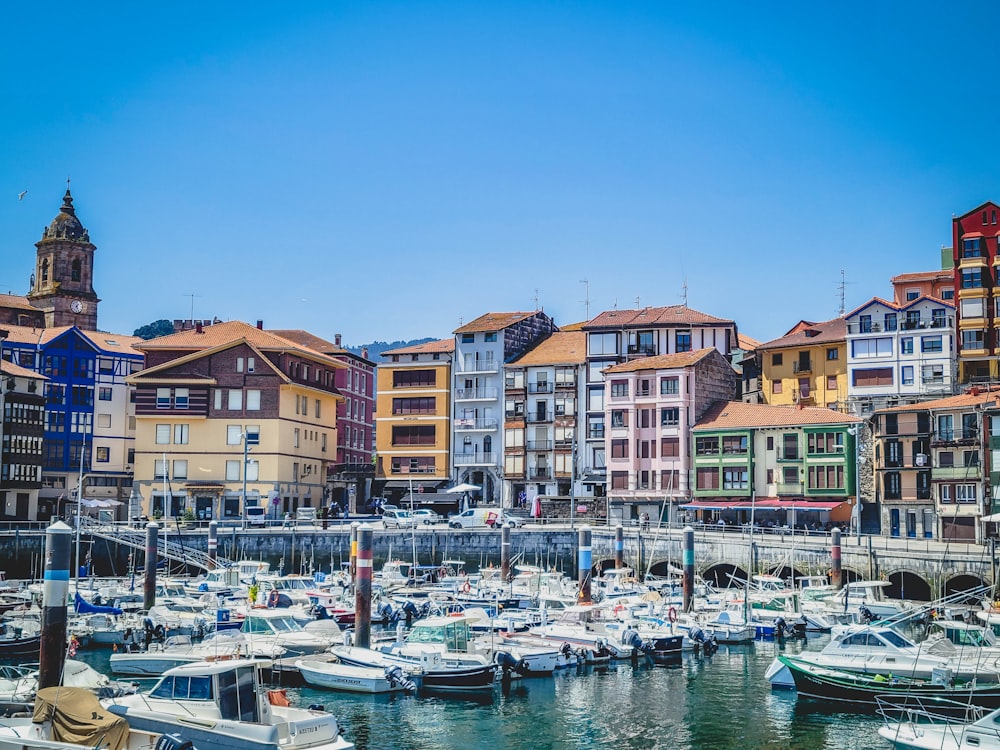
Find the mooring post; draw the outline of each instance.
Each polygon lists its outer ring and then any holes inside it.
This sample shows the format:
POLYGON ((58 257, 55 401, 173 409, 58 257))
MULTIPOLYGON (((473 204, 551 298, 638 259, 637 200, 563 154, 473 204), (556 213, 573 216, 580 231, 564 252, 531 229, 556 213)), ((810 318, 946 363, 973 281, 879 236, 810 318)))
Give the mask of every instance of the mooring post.
POLYGON ((835 526, 831 532, 831 551, 832 565, 830 577, 832 586, 836 590, 841 590, 843 586, 842 557, 841 538, 841 530, 835 526))
POLYGON ((682 604, 684 612, 689 612, 693 609, 695 578, 695 548, 694 529, 690 526, 686 526, 683 531, 683 567, 682 590, 683 600, 682 604))
POLYGON ((588 604, 592 602, 591 593, 592 543, 592 533, 590 525, 585 525, 578 530, 578 578, 579 588, 578 599, 581 604, 588 604))
POLYGON ((511 548, 511 528, 508 523, 504 523, 501 528, 501 577, 504 584, 508 582, 510 578, 511 548))
POLYGON ((144 571, 144 589, 143 606, 147 611, 155 605, 156 573, 158 550, 158 525, 154 522, 149 522, 146 528, 146 541, 144 571))
POLYGON ((357 564, 358 542, 358 531, 360 526, 359 522, 352 522, 350 532, 350 556, 349 573, 351 586, 356 588, 357 582, 357 564))
POLYGON ((215 569, 217 565, 218 535, 218 526, 217 521, 213 520, 209 522, 208 531, 207 550, 210 570, 215 569))
POLYGON ((373 555, 372 551, 373 543, 373 529, 367 524, 358 528, 357 555, 356 561, 357 571, 355 602, 356 617, 355 628, 355 642, 357 646, 364 648, 370 648, 371 615, 372 575, 373 555))
POLYGON ((65 523, 59 521, 46 528, 46 552, 43 588, 43 602, 38 689, 60 685, 66 651, 67 637, 67 604, 69 585, 70 552, 73 532, 65 523))

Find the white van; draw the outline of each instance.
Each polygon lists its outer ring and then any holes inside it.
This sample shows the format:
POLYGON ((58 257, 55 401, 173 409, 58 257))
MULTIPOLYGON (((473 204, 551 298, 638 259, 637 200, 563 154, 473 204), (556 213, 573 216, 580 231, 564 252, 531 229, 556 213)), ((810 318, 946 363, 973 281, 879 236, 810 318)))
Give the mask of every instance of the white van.
POLYGON ((267 523, 267 509, 260 506, 247 506, 244 511, 245 525, 252 527, 264 527, 267 523))
POLYGON ((504 522, 509 523, 512 527, 517 525, 517 519, 505 516, 500 508, 494 507, 475 507, 467 510, 459 514, 449 517, 449 527, 454 528, 499 528, 504 522))
POLYGON ((296 511, 296 525, 315 525, 317 517, 317 509, 312 507, 299 507, 296 511))

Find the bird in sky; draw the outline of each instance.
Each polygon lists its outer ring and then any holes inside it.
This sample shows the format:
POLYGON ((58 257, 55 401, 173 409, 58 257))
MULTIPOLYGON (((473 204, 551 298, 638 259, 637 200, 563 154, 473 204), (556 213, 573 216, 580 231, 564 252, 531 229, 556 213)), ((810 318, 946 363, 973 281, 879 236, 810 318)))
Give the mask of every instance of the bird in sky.
POLYGON ((28 191, 27 189, 18 193, 18 200, 21 201, 26 195, 28 191))

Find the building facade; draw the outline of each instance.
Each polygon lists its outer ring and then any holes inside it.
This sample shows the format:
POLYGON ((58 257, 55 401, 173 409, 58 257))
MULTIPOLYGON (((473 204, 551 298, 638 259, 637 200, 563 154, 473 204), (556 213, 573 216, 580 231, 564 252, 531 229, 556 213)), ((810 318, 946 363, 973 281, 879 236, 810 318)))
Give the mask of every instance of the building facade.
POLYGON ((504 364, 515 359, 556 330, 553 320, 542 311, 529 312, 488 313, 455 330, 455 351, 453 363, 453 425, 452 446, 453 476, 457 484, 470 484, 481 487, 481 496, 484 502, 510 507, 516 498, 502 496, 506 486, 503 481, 504 457, 501 424, 514 428, 527 426, 526 416, 513 415, 508 421, 504 410, 504 364))
POLYGON ((962 383, 986 383, 1000 379, 997 356, 1000 352, 997 327, 1000 323, 998 312, 1000 293, 998 278, 1000 227, 997 223, 1000 207, 992 202, 987 202, 967 213, 952 220, 954 276, 954 284, 957 291, 957 308, 959 377, 962 383))
MULTIPOLYGON (((512 499, 515 506, 532 508, 535 497, 594 497, 593 488, 586 491, 575 485, 580 476, 577 455, 585 440, 584 420, 579 418, 586 379, 586 335, 580 330, 561 330, 553 333, 532 349, 506 365, 504 369, 504 496, 512 499)), ((599 487, 597 496, 603 496, 603 487, 599 487)))
POLYGON ((44 376, 0 358, 0 412, 2 419, 0 426, 0 518, 7 521, 22 520, 49 520, 54 510, 51 503, 39 507, 39 494, 42 484, 43 444, 45 415, 44 376))
POLYGON ((433 492, 444 487, 450 479, 452 361, 456 340, 449 338, 383 352, 377 372, 377 390, 375 411, 376 455, 375 476, 378 491, 390 499, 398 499, 409 492, 410 487, 419 492, 433 492))
POLYGON ((930 297, 954 304, 955 294, 955 279, 951 251, 947 249, 947 267, 939 271, 904 273, 891 278, 890 282, 893 288, 893 300, 894 304, 901 307, 922 297, 930 297))
POLYGON ((693 429, 694 502, 686 506, 688 510, 697 511, 706 522, 722 518, 730 523, 755 523, 783 526, 825 527, 832 523, 848 528, 852 522, 857 495, 855 438, 861 419, 825 408, 745 404, 740 402, 716 404, 693 429))
POLYGON ((843 410, 847 406, 846 323, 844 317, 817 323, 802 320, 783 336, 759 346, 757 350, 758 362, 761 372, 761 394, 768 405, 791 405, 816 406, 843 410))
POLYGON ((737 375, 731 364, 717 349, 709 348, 691 352, 651 356, 611 366, 605 369, 605 412, 609 507, 610 517, 622 520, 639 518, 642 513, 666 519, 669 506, 678 506, 691 496, 690 465, 691 429, 714 403, 731 401, 738 392, 737 375))
POLYGON ((335 386, 335 373, 345 365, 322 353, 243 322, 233 321, 157 338, 140 344, 147 357, 147 369, 128 378, 136 390, 136 447, 135 480, 143 497, 141 513, 153 517, 194 517, 200 520, 239 521, 246 507, 266 505, 274 518, 302 507, 324 508, 329 500, 326 490, 327 465, 334 460, 337 441, 336 407, 342 399, 335 386))
POLYGON ((713 347, 729 359, 738 344, 738 332, 735 322, 715 317, 682 305, 664 307, 605 311, 582 326, 587 335, 587 378, 586 401, 587 440, 581 459, 585 479, 596 485, 607 484, 606 455, 606 422, 604 370, 610 366, 646 357, 686 353, 713 347))
POLYGON ((867 415, 878 409, 951 395, 956 387, 957 375, 955 352, 955 309, 952 304, 935 298, 921 296, 899 305, 875 297, 846 315, 847 329, 848 403, 851 413, 867 415))

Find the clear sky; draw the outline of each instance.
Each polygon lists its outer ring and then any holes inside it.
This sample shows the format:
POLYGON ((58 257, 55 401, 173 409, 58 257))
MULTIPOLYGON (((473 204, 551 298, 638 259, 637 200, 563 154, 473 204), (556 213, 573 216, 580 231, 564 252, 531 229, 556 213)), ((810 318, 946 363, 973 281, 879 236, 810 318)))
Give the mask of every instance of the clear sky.
POLYGON ((485 311, 534 310, 535 300, 561 324, 584 319, 587 278, 591 316, 613 307, 677 304, 686 281, 690 306, 737 322, 742 332, 764 341, 778 336, 800 319, 824 320, 838 315, 840 270, 847 271, 847 309, 889 291, 891 275, 939 268, 940 247, 950 244, 951 218, 999 196, 997 133, 997 6, 985 3, 438 3, 392 3, 13 3, 5 7, 0 44, 0 290, 27 293, 37 239, 56 212, 69 174, 78 212, 98 248, 95 287, 102 299, 100 327, 125 334, 154 319, 190 317, 214 317, 304 328, 328 338, 341 331, 345 344, 446 335, 485 311))

